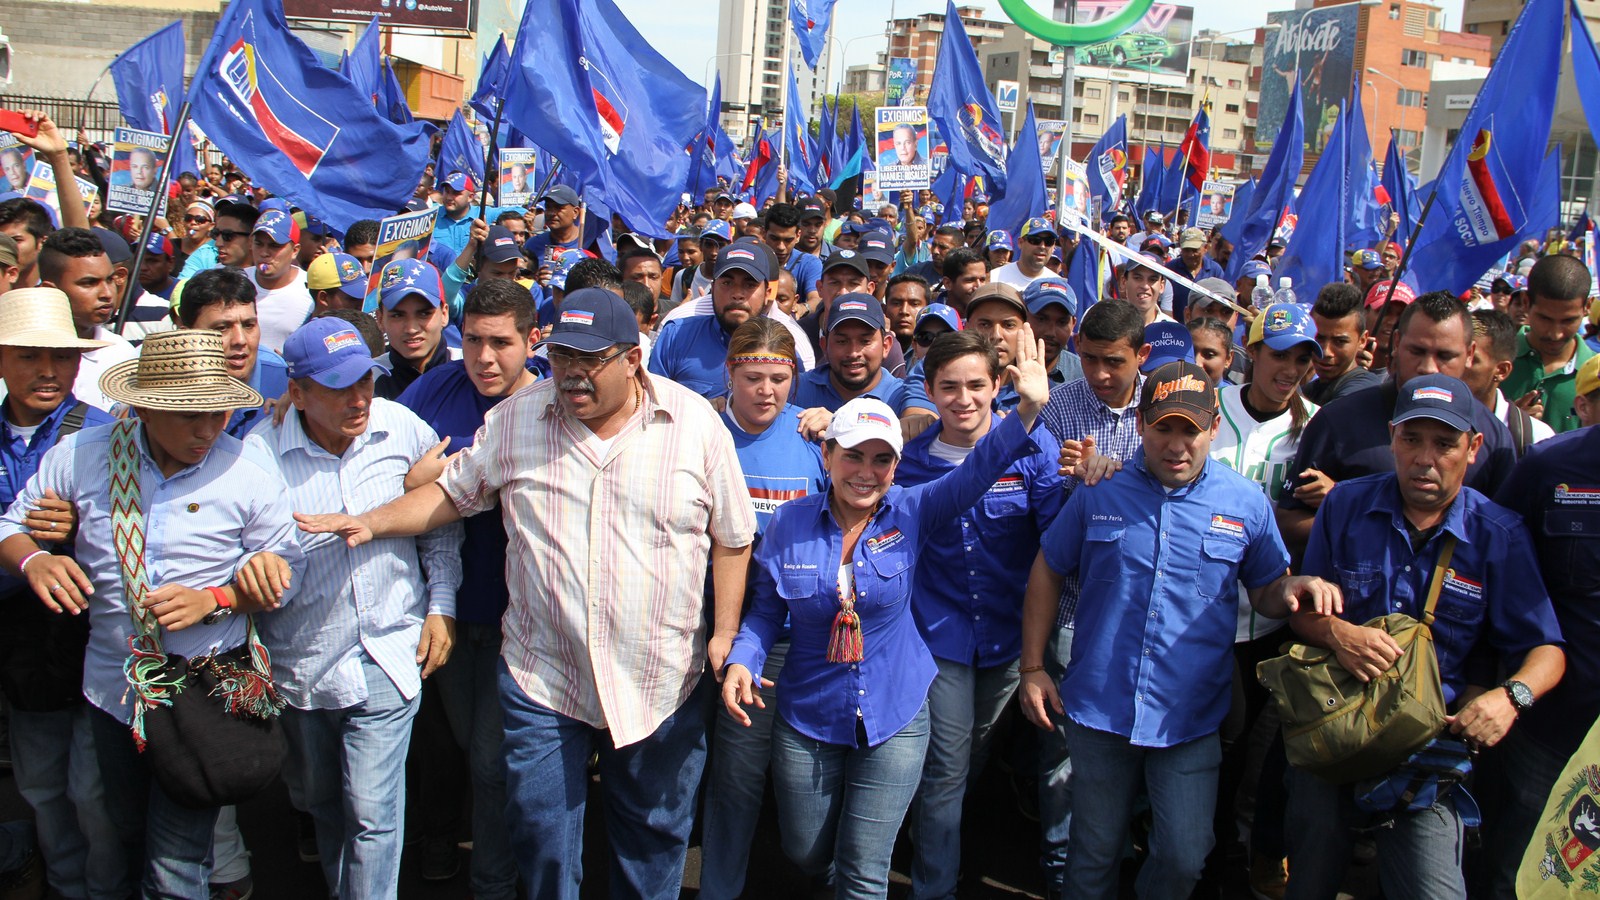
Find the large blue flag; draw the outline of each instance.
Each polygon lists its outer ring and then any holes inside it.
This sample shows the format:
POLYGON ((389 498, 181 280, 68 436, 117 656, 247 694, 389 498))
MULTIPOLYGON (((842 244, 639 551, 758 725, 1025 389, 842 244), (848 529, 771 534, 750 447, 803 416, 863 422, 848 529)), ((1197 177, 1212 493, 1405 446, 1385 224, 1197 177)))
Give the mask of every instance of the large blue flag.
POLYGON ((784 149, 788 183, 791 189, 807 194, 814 194, 817 188, 816 175, 819 161, 815 144, 810 135, 806 113, 801 102, 792 65, 788 68, 784 112, 784 149))
POLYGON ((1107 218, 1122 205, 1124 190, 1128 173, 1128 149, 1126 115, 1119 115, 1092 148, 1086 161, 1086 174, 1092 196, 1101 198, 1103 215, 1107 218))
POLYGON ((170 135, 176 128, 180 100, 184 92, 184 65, 186 54, 182 20, 178 20, 148 36, 123 52, 110 65, 121 115, 132 129, 170 135))
POLYGON ((1560 208, 1560 180, 1562 169, 1562 149, 1560 144, 1554 144, 1546 155, 1541 167, 1533 194, 1527 223, 1517 237, 1518 242, 1530 239, 1543 240, 1547 228, 1559 224, 1561 219, 1560 208))
POLYGON ((720 71, 718 72, 706 111, 704 124, 691 145, 691 167, 687 189, 696 200, 703 197, 703 193, 716 187, 719 140, 721 133, 720 121, 721 89, 720 71))
POLYGON ((836 141, 835 127, 836 119, 836 108, 831 108, 825 95, 821 101, 821 111, 819 123, 818 152, 819 156, 818 179, 819 184, 826 184, 831 178, 837 164, 836 149, 834 145, 836 141))
POLYGON ((378 107, 380 113, 391 122, 398 125, 410 125, 414 119, 402 88, 390 62, 385 59, 382 64, 383 74, 379 92, 378 107))
POLYGON ((234 0, 227 7, 188 91, 192 115, 214 144, 231 159, 248 161, 254 181, 342 231, 356 220, 390 216, 412 196, 428 158, 428 139, 421 127, 395 125, 382 116, 345 77, 323 65, 313 52, 287 28, 280 4, 266 0, 234 0))
POLYGON ((1077 305, 1075 316, 1080 323, 1087 310, 1100 300, 1100 277, 1102 248, 1090 238, 1080 237, 1066 273, 1066 279, 1076 295, 1077 305))
POLYGON ((655 237, 670 237, 664 224, 678 206, 689 172, 689 147, 705 120, 706 94, 649 45, 611 0, 528 0, 519 28, 504 102, 506 118, 562 161, 570 180, 614 210, 631 229, 655 237))
POLYGON ((470 106, 487 121, 493 122, 500 111, 501 98, 505 95, 511 69, 511 58, 502 34, 489 55, 485 58, 475 90, 469 101, 470 106))
POLYGON ((1296 73, 1284 122, 1273 144, 1262 174, 1250 199, 1250 205, 1237 231, 1229 267, 1229 280, 1236 281, 1243 265, 1266 249, 1285 214, 1292 210, 1295 184, 1303 163, 1304 143, 1304 129, 1300 78, 1296 73))
POLYGON ((990 204, 988 227, 1005 229, 1013 235, 1019 235, 1021 226, 1031 217, 1043 215, 1050 205, 1039 152, 1034 108, 1030 99, 1024 123, 1008 159, 1007 181, 1004 195, 990 204))
MULTIPOLYGON (((764 205, 766 199, 777 196, 779 185, 779 161, 774 158, 759 167, 750 189, 750 202, 759 209, 764 205)), ((758 145, 758 153, 761 144, 769 148, 777 145, 782 136, 776 128, 766 132, 761 138, 758 145)))
POLYGON ((870 167, 871 162, 862 128, 858 108, 852 106, 851 117, 851 128, 848 135, 841 143, 841 163, 832 176, 830 186, 835 189, 842 187, 846 182, 861 175, 863 171, 870 167))
POLYGON ((1352 131, 1364 130, 1364 122, 1352 129, 1349 111, 1341 100, 1338 118, 1320 156, 1295 202, 1296 215, 1308 223, 1305 229, 1296 229, 1276 267, 1276 275, 1290 278, 1304 296, 1311 297, 1327 283, 1343 280, 1345 253, 1351 226, 1351 193, 1349 165, 1349 145, 1352 131))
POLYGON ((476 136, 472 125, 467 122, 461 111, 457 109, 446 129, 440 148, 438 161, 435 168, 436 184, 442 184, 450 174, 458 172, 468 175, 472 182, 468 190, 475 193, 484 184, 484 167, 485 149, 476 136))
POLYGON ((1385 231, 1385 214, 1379 199, 1382 193, 1381 181, 1377 171, 1360 96, 1359 86, 1353 85, 1349 113, 1353 127, 1346 133, 1346 176, 1349 195, 1348 203, 1349 223, 1345 241, 1346 256, 1350 251, 1374 247, 1382 238, 1385 231))
POLYGON ((828 38, 833 10, 836 0, 789 0, 789 17, 798 43, 807 66, 814 70, 828 38))
POLYGON ((1597 53, 1596 46, 1588 30, 1585 17, 1575 0, 1571 4, 1572 13, 1570 19, 1573 28, 1572 47, 1573 72, 1579 96, 1592 136, 1600 144, 1600 57, 1597 53))
POLYGON ((383 75, 380 40, 381 32, 379 16, 375 14, 345 61, 342 72, 362 94, 371 98, 372 103, 377 104, 381 92, 383 75))
POLYGON ((1164 191, 1165 174, 1168 165, 1165 145, 1157 149, 1145 144, 1144 156, 1141 166, 1141 187, 1135 203, 1135 211, 1141 223, 1145 214, 1152 211, 1160 212, 1164 191))
MULTIPOLYGON (((1397 138, 1392 134, 1382 173, 1381 184, 1383 192, 1387 199, 1386 213, 1399 217, 1394 232, 1394 238, 1403 244, 1408 243, 1421 213, 1415 176, 1407 168, 1397 138)), ((1387 215, 1381 227, 1384 234, 1390 233, 1387 215)))
POLYGON ((1534 197, 1550 131, 1559 82, 1566 5, 1560 0, 1529 0, 1509 33, 1436 180, 1435 207, 1420 228, 1411 267, 1422 290, 1447 290, 1456 295, 1466 290, 1503 255, 1512 250, 1531 219, 1534 197))
POLYGON ((982 175, 992 191, 1004 191, 1006 144, 996 101, 986 85, 978 59, 953 2, 949 0, 928 101, 929 116, 947 143, 950 163, 965 175, 982 175))

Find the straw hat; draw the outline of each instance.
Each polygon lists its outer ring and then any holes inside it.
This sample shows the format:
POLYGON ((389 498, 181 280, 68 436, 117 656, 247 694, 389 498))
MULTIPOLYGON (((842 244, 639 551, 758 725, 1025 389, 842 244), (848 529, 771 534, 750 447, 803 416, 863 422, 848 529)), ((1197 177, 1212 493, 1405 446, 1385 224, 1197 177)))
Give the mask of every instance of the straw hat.
POLYGON ((261 406, 265 402, 259 393, 228 374, 223 343, 220 334, 209 330, 177 330, 149 335, 142 344, 139 357, 110 367, 100 379, 100 388, 108 398, 138 408, 191 412, 220 411, 261 406))
POLYGON ((13 289, 0 295, 0 346, 91 350, 107 346, 109 342, 78 337, 71 315, 70 302, 66 294, 58 289, 49 287, 13 289))

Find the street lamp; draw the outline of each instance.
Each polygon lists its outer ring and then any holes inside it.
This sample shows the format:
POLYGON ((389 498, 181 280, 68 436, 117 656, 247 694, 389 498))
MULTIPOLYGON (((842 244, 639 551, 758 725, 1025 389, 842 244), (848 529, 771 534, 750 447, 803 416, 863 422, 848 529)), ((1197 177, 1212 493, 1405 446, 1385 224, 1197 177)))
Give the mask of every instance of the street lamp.
MULTIPOLYGON (((885 38, 883 31, 856 36, 842 42, 834 35, 829 38, 834 44, 839 46, 839 63, 840 71, 836 84, 835 98, 842 93, 842 87, 846 69, 845 57, 848 51, 848 47, 856 41, 869 38, 885 38)), ((887 79, 888 65, 888 49, 886 44, 885 57, 885 79, 887 79)))
MULTIPOLYGON (((1368 66, 1365 72, 1381 77, 1397 86, 1401 90, 1408 90, 1402 82, 1373 67, 1368 66)), ((1400 115, 1399 130, 1402 137, 1406 134, 1405 121, 1409 104, 1404 103, 1402 98, 1397 95, 1397 101, 1401 110, 1400 115)), ((1402 149, 1416 149, 1409 148, 1402 144, 1402 149)), ((1374 94, 1378 93, 1374 90, 1374 94)))

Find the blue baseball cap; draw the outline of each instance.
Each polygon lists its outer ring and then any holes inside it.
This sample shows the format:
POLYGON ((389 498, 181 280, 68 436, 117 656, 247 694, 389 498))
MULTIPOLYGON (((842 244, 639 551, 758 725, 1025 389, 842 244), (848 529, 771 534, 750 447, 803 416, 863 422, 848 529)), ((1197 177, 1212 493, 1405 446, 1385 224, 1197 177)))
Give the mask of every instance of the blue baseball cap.
POLYGON ((1015 243, 1009 232, 1001 229, 996 229, 988 232, 986 240, 986 250, 1004 249, 1015 253, 1015 243))
POLYGON ((498 263, 522 258, 522 248, 517 242, 514 234, 502 225, 491 225, 482 247, 482 251, 487 262, 498 263))
POLYGON ((312 291, 338 289, 353 298, 360 299, 366 297, 367 276, 359 260, 351 255, 337 251, 319 255, 307 268, 306 281, 307 288, 312 291))
POLYGON ((856 251, 870 262, 887 264, 892 262, 894 254, 894 238, 888 231, 877 229, 872 229, 861 235, 856 251))
POLYGON ((459 171, 453 171, 441 180, 440 184, 457 192, 464 192, 472 189, 472 180, 467 174, 459 171))
POLYGON ((880 332, 886 330, 886 323, 882 303, 871 293, 853 292, 840 295, 835 298, 829 307, 825 331, 829 331, 843 322, 852 320, 861 322, 880 332))
POLYGON ((565 283, 570 270, 577 264, 586 259, 592 258, 590 254, 578 249, 568 249, 560 253, 551 265, 551 273, 550 285, 558 289, 565 290, 565 283))
POLYGON ((618 344, 638 344, 640 340, 637 317, 632 308, 619 294, 607 289, 595 287, 577 290, 566 295, 561 304, 557 320, 548 336, 536 346, 554 345, 588 353, 596 353, 618 344))
POLYGON ((1270 266, 1265 262, 1258 260, 1249 260, 1242 266, 1240 277, 1253 280, 1262 275, 1270 276, 1272 274, 1270 266))
POLYGON ((1401 386, 1391 422, 1395 425, 1417 418, 1429 418, 1441 422, 1458 431, 1471 433, 1476 430, 1474 422, 1474 400, 1469 388, 1460 380, 1442 373, 1416 376, 1401 386))
POLYGON ((702 241, 708 238, 718 239, 726 243, 732 240, 731 228, 728 222, 718 219, 712 219, 699 234, 702 241))
POLYGON ((1023 293, 1023 298, 1029 313, 1035 315, 1041 313, 1044 309, 1053 304, 1062 306, 1070 315, 1076 317, 1077 299, 1074 289, 1064 280, 1057 278, 1045 278, 1033 281, 1023 293))
POLYGON ((372 357, 365 341, 351 324, 337 317, 326 316, 312 319, 295 330, 285 341, 282 354, 287 367, 287 374, 290 379, 308 378, 325 387, 338 390, 353 386, 373 370, 389 373, 391 366, 372 357))
POLYGON ((581 201, 576 191, 568 185, 556 185, 545 192, 539 199, 540 204, 551 202, 563 206, 575 206, 580 205, 581 201))
POLYGON ((953 331, 958 331, 962 329, 962 324, 960 316, 954 308, 946 304, 940 303, 931 303, 918 312, 915 322, 914 332, 920 330, 925 319, 935 319, 944 323, 953 331))
POLYGON ((173 248, 172 241, 166 236, 157 232, 152 232, 146 246, 146 255, 172 256, 173 248))
POLYGON ((298 224, 287 210, 276 208, 268 208, 261 212, 252 229, 252 233, 264 233, 275 244, 281 245, 298 242, 300 238, 300 230, 298 224))
POLYGON ((1049 220, 1043 217, 1030 217, 1023 225, 1019 233, 1020 237, 1025 240, 1029 237, 1038 234, 1047 234, 1053 239, 1057 238, 1055 231, 1049 220))
POLYGON ((1273 350, 1286 351, 1302 344, 1308 345, 1316 357, 1322 357, 1323 351, 1315 336, 1315 326, 1309 307, 1296 303, 1277 303, 1267 307, 1252 323, 1248 338, 1249 344, 1263 342, 1273 350))
POLYGON ((871 226, 865 223, 859 223, 851 221, 847 221, 841 227, 841 234, 862 235, 874 230, 871 226))
POLYGON ((382 270, 379 285, 379 301, 384 310, 393 310, 400 301, 410 296, 420 296, 435 308, 443 305, 443 285, 439 271, 429 263, 416 259, 390 261, 382 270))
POLYGON ((1505 276, 1505 280, 1511 289, 1512 293, 1522 292, 1528 290, 1528 280, 1526 276, 1513 274, 1505 276))
POLYGON ((1374 250, 1361 250, 1353 254, 1351 262, 1352 267, 1370 271, 1384 268, 1380 253, 1374 250))
POLYGON ((1175 362, 1195 363, 1194 352, 1190 333, 1186 328, 1174 322, 1159 321, 1145 327, 1144 342, 1150 346, 1150 353, 1144 364, 1140 366, 1141 371, 1148 374, 1165 365, 1175 362))
POLYGON ((757 281, 763 282, 770 281, 772 277, 769 264, 769 255, 767 249, 751 239, 742 239, 722 248, 716 259, 714 269, 714 278, 719 278, 727 272, 735 270, 744 272, 757 281))

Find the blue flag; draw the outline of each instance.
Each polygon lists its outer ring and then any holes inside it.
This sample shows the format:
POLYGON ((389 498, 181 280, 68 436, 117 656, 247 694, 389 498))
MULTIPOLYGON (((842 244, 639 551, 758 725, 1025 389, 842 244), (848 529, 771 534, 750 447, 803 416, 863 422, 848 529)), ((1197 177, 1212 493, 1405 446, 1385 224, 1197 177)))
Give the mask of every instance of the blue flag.
POLYGON ((1341 100, 1338 118, 1320 156, 1295 202, 1296 215, 1308 223, 1306 229, 1296 229, 1276 267, 1276 275, 1291 278, 1295 286, 1308 296, 1312 296, 1329 282, 1342 281, 1346 261, 1345 250, 1350 229, 1351 209, 1347 167, 1351 132, 1365 127, 1361 122, 1356 129, 1351 129, 1349 111, 1341 100))
POLYGON ((1560 180, 1562 168, 1561 144, 1554 144, 1546 155, 1541 167, 1534 191, 1527 223, 1517 238, 1518 242, 1530 239, 1544 240, 1546 228, 1559 224, 1561 219, 1560 208, 1560 180))
POLYGON ((1092 148, 1086 161, 1086 173, 1092 197, 1101 198, 1103 214, 1108 216, 1121 206, 1128 172, 1128 149, 1126 116, 1120 114, 1092 148))
POLYGON ((371 102, 376 104, 382 91, 383 74, 380 42, 381 32, 379 17, 375 14, 345 62, 342 72, 363 95, 371 98, 371 102))
MULTIPOLYGON (((1295 183, 1303 163, 1304 129, 1300 78, 1296 73, 1284 122, 1274 141, 1267 161, 1250 199, 1250 205, 1237 231, 1229 267, 1229 281, 1236 281, 1243 265, 1265 250, 1286 213, 1293 209, 1295 183)), ((1239 209, 1239 200, 1235 199, 1235 210, 1239 209)))
POLYGON ((1100 300, 1100 287, 1099 274, 1101 267, 1100 257, 1103 251, 1092 239, 1080 237, 1066 273, 1066 279, 1076 295, 1077 305, 1075 316, 1080 323, 1087 310, 1100 300))
POLYGON ((1379 199, 1382 193, 1381 181, 1377 172, 1363 108, 1361 104, 1359 87, 1353 85, 1349 114, 1353 125, 1346 135, 1346 174, 1349 196, 1348 200, 1349 224, 1344 247, 1347 256, 1353 250, 1374 247, 1382 238, 1385 231, 1385 214, 1379 199))
POLYGON ((966 175, 983 175, 991 190, 999 192, 1005 189, 1005 160, 1006 144, 996 101, 986 85, 978 59, 953 2, 949 0, 928 101, 929 116, 947 143, 950 164, 966 175))
POLYGON ((822 97, 818 143, 819 164, 818 181, 824 184, 830 180, 837 164, 835 127, 836 119, 836 109, 830 109, 827 97, 822 97))
POLYGON ((1387 214, 1398 215, 1398 222, 1395 227, 1394 238, 1403 244, 1408 243, 1421 212, 1416 180, 1407 167, 1396 136, 1392 134, 1382 173, 1381 183, 1383 194, 1387 200, 1386 216, 1382 228, 1388 234, 1387 214))
POLYGON ((500 109, 500 105, 510 74, 511 58, 502 34, 492 50, 484 60, 477 85, 469 103, 476 113, 487 121, 493 122, 500 109))
POLYGON ((664 224, 677 207, 689 174, 689 147, 705 120, 706 94, 649 45, 611 0, 528 0, 519 28, 504 101, 506 118, 563 162, 570 181, 610 207, 633 230, 655 237, 670 237, 664 224))
POLYGON ((721 85, 720 72, 718 72, 706 111, 704 124, 691 145, 691 158, 690 177, 686 187, 695 198, 703 197, 703 193, 716 187, 717 167, 721 129, 720 125, 721 85))
POLYGON ((788 68, 784 112, 784 151, 788 182, 791 188, 806 194, 814 194, 817 188, 815 174, 818 164, 817 151, 809 132, 806 114, 800 102, 796 79, 792 65, 788 68))
POLYGON ((178 20, 148 36, 120 54, 110 66, 122 118, 134 129, 161 134, 172 134, 177 123, 179 104, 184 92, 184 64, 186 53, 182 20, 178 20))
POLYGON ((1600 57, 1597 53, 1596 46, 1588 31, 1584 15, 1575 0, 1573 0, 1571 19, 1573 31, 1572 42, 1572 58, 1574 78, 1582 107, 1592 135, 1600 144, 1600 57))
MULTIPOLYGON (((750 202, 758 208, 762 207, 766 199, 777 195, 779 186, 778 174, 780 169, 776 158, 759 167, 751 187, 750 202)), ((760 143, 771 147, 776 146, 783 136, 776 128, 763 134, 760 143)))
POLYGON ((1434 208, 1420 228, 1410 267, 1422 289, 1463 293, 1503 255, 1512 250, 1531 219, 1534 198, 1550 132, 1560 77, 1565 11, 1563 0, 1529 0, 1507 37, 1438 176, 1434 208))
POLYGON ((807 66, 814 70, 828 38, 833 10, 836 0, 789 0, 789 17, 798 43, 807 66))
POLYGON ((1152 211, 1160 212, 1167 166, 1166 149, 1164 145, 1157 149, 1146 144, 1141 170, 1141 187, 1135 203, 1135 212, 1141 223, 1145 214, 1152 211))
POLYGON ((378 110, 391 122, 398 125, 408 125, 413 123, 414 119, 402 88, 390 62, 385 59, 382 64, 383 72, 378 101, 378 110))
POLYGON ((842 187, 846 182, 859 176, 869 165, 866 142, 863 134, 858 108, 853 107, 851 113, 851 128, 848 135, 841 144, 841 164, 832 177, 830 186, 835 189, 842 187))
POLYGON ((1021 227, 1029 218, 1043 215, 1050 205, 1039 152, 1034 108, 1030 99, 1024 123, 1008 159, 1006 188, 1003 196, 990 204, 988 227, 1004 229, 1014 235, 1019 235, 1021 227))
POLYGON ((435 167, 436 185, 441 184, 450 174, 458 172, 468 175, 472 181, 468 190, 474 193, 484 184, 484 158, 486 150, 477 138, 472 125, 467 122, 461 111, 457 109, 446 129, 444 137, 440 145, 439 157, 435 167))
POLYGON ((321 64, 315 54, 286 27, 280 4, 264 0, 234 0, 227 7, 188 90, 192 115, 217 147, 233 160, 248 160, 255 181, 341 231, 357 220, 390 216, 412 196, 428 158, 428 139, 421 127, 395 125, 380 115, 346 78, 321 64))

